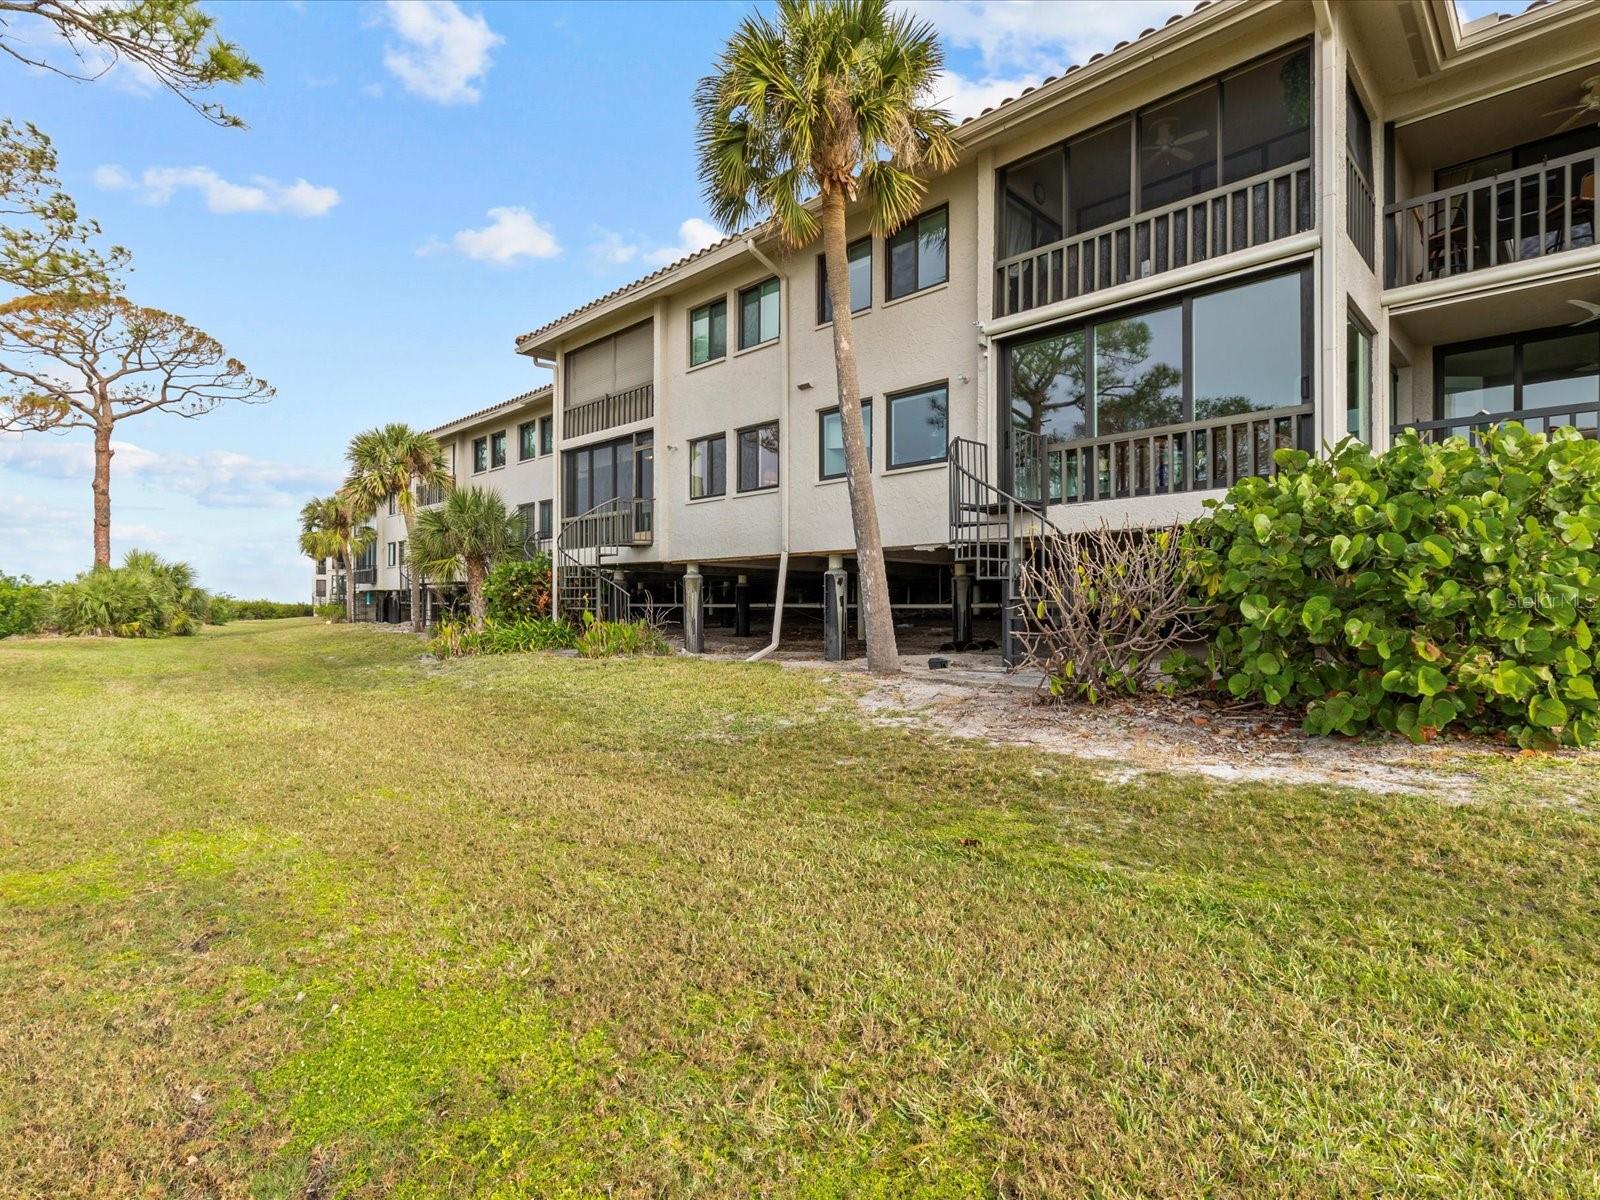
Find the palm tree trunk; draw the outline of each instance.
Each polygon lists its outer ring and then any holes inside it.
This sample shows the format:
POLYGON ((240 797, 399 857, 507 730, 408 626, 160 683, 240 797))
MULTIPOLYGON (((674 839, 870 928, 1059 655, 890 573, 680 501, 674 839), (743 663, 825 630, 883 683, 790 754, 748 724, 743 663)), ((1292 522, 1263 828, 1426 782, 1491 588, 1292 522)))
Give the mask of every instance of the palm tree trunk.
MULTIPOLYGON (((407 567, 410 593, 410 622, 412 632, 420 634, 424 631, 424 615, 422 609, 422 590, 420 577, 414 568, 407 567)), ((409 505, 404 512, 404 521, 407 534, 407 550, 409 551, 414 535, 415 512, 409 505)))
POLYGON ((111 559, 110 540, 110 478, 112 453, 111 441, 113 425, 108 419, 97 423, 94 435, 94 461, 92 485, 93 497, 93 537, 94 565, 96 569, 109 567, 111 559))
POLYGON ((487 572, 485 560, 473 558, 467 558, 465 571, 469 602, 469 611, 471 627, 475 631, 481 631, 484 627, 486 615, 485 581, 487 572))
POLYGON ((354 580, 354 566, 355 558, 352 548, 347 544, 343 553, 343 558, 345 566, 345 599, 347 623, 353 624, 355 619, 354 580))
POLYGON ((853 330, 845 226, 845 196, 836 188, 824 189, 821 214, 822 242, 827 264, 827 283, 833 314, 833 342, 847 483, 856 548, 860 600, 864 611, 868 670, 875 674, 894 674, 900 670, 882 545, 862 417, 853 330))

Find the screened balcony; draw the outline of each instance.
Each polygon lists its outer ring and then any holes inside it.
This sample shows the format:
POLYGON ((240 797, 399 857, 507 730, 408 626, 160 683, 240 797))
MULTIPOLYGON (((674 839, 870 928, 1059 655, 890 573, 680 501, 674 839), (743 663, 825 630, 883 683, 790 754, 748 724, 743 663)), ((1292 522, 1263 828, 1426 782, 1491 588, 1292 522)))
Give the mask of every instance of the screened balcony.
POLYGON ((566 354, 564 369, 562 431, 563 439, 571 439, 651 419, 654 413, 653 366, 653 324, 648 320, 566 354))
POLYGON ((994 303, 995 316, 1007 316, 1284 238, 1312 229, 1315 219, 1311 183, 1311 88, 1309 48, 1302 44, 1231 72, 999 171, 999 228, 994 303))

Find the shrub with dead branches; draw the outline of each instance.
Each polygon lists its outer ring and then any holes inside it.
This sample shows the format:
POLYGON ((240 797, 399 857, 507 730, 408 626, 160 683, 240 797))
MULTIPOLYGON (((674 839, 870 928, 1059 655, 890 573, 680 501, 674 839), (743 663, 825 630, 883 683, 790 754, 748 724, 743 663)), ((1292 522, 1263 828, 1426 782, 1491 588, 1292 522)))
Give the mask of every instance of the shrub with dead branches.
POLYGON ((1188 580, 1189 568, 1178 525, 1159 529, 1114 528, 1104 525, 1046 541, 1020 564, 1018 585, 1020 626, 1016 633, 1027 662, 1044 673, 1043 687, 1057 700, 1096 703, 1111 693, 1133 694, 1151 688, 1171 664, 1182 660, 1181 646, 1196 636, 1195 617, 1202 610, 1192 602, 1188 580))

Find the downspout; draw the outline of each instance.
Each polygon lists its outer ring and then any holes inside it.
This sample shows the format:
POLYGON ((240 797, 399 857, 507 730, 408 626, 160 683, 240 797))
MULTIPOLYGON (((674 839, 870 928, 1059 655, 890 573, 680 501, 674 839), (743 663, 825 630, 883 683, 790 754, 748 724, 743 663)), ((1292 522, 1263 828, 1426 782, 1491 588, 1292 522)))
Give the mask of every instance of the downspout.
MULTIPOLYGON (((788 420, 791 398, 792 308, 788 277, 755 245, 755 238, 746 237, 745 247, 755 258, 781 280, 781 336, 783 347, 781 372, 783 403, 781 418, 790 428, 782 439, 788 458, 788 448, 792 446, 792 421, 788 420)), ((780 484, 782 523, 781 550, 773 614, 772 640, 766 646, 747 657, 746 662, 759 661, 776 651, 780 645, 790 543, 790 479, 793 473, 788 462, 784 462, 780 471, 780 484)))

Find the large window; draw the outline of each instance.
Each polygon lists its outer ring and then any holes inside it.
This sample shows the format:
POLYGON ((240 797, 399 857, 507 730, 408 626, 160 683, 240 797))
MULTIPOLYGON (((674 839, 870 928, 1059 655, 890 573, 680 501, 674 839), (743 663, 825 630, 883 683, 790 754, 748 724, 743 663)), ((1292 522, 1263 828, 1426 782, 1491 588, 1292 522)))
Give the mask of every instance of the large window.
POLYGON ((719 433, 708 437, 692 440, 689 444, 690 477, 689 492, 690 499, 700 499, 723 495, 725 491, 726 451, 726 434, 719 433))
POLYGON ((888 468, 892 469, 942 461, 946 458, 948 442, 948 385, 939 383, 887 397, 888 468))
POLYGON ((1351 315, 1347 320, 1346 349, 1347 355, 1346 389, 1346 433, 1365 443, 1371 443, 1372 345, 1372 334, 1351 315))
POLYGON ((538 421, 531 421, 519 425, 518 429, 519 439, 519 461, 526 460, 536 457, 538 453, 538 421))
POLYGON ((774 340, 779 336, 779 281, 772 279, 741 291, 739 295, 740 317, 740 348, 745 349, 774 340))
POLYGON ((507 434, 503 431, 490 435, 490 465, 491 469, 503 467, 506 463, 507 457, 507 434))
POLYGON ((948 209, 943 206, 910 221, 886 241, 887 267, 886 298, 892 300, 944 282, 948 276, 948 209))
POLYGON ((727 315, 726 299, 722 298, 696 308, 690 313, 690 365, 695 366, 724 357, 726 353, 727 315))
MULTIPOLYGON (((1582 405, 1600 409, 1600 329, 1547 330, 1441 349, 1438 353, 1436 371, 1439 415, 1444 419, 1582 405)), ((1551 418, 1549 425, 1573 424, 1592 429, 1597 421, 1594 411, 1551 418)))
POLYGON ((1308 273, 1298 270, 1202 293, 1157 308, 1140 310, 1084 326, 1068 327, 1011 344, 1006 350, 1005 365, 1011 427, 1058 443, 1304 404, 1308 391, 1310 308, 1308 273))
POLYGON ((564 511, 574 517, 616 498, 649 498, 653 490, 653 445, 650 430, 637 435, 565 452, 566 500, 564 511))
POLYGON ((545 416, 539 419, 539 438, 540 454, 545 455, 552 454, 554 447, 553 416, 545 416))
MULTIPOLYGON (((819 412, 819 476, 823 479, 843 478, 846 473, 846 466, 842 430, 841 408, 835 407, 819 412)), ((872 460, 873 433, 872 414, 872 401, 862 399, 861 408, 866 454, 869 466, 872 460)))
POLYGON ((1132 115, 1004 168, 1000 173, 999 257, 1008 258, 1127 219, 1132 213, 1131 195, 1137 190, 1139 211, 1146 211, 1311 158, 1311 82, 1309 49, 1299 46, 1148 106, 1132 115))
MULTIPOLYGON (((872 241, 869 235, 853 243, 846 249, 852 313, 859 312, 872 307, 872 241)), ((829 293, 825 255, 818 255, 817 285, 818 289, 818 324, 826 324, 832 321, 832 305, 829 293)))
POLYGON ((738 491, 747 492, 775 488, 779 481, 779 423, 772 422, 738 431, 737 437, 738 457, 738 491))
POLYGON ((489 465, 488 442, 488 437, 480 437, 473 440, 472 446, 473 458, 473 469, 476 474, 487 470, 489 465))

